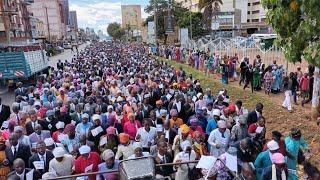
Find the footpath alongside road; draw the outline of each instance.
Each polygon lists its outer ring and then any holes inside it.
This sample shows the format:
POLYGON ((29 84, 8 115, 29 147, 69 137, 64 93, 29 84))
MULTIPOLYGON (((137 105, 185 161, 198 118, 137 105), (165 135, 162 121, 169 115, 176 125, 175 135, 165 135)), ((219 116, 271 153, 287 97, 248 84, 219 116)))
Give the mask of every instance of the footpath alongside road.
MULTIPOLYGON (((66 50, 62 53, 59 54, 55 56, 49 57, 49 63, 48 65, 55 68, 56 70, 56 66, 59 59, 64 62, 65 60, 70 61, 76 54, 76 52, 71 52, 71 50, 69 49, 67 50, 66 50)), ((2 101, 3 103, 11 106, 14 101, 14 93, 12 92, 8 92, 8 90, 7 86, 0 85, 0 96, 2 99, 2 101)), ((85 43, 81 45, 78 47, 79 52, 84 49, 89 44, 85 43)))

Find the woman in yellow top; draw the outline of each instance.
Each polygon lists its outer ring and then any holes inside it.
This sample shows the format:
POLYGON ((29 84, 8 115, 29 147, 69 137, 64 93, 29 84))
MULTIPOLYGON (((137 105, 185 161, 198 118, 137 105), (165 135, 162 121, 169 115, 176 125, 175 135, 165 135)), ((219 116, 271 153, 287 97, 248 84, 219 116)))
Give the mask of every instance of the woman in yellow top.
POLYGON ((5 148, 6 148, 5 144, 5 140, 2 135, 1 137, 0 135, 0 180, 5 180, 7 179, 7 175, 10 171, 9 161, 4 159, 7 159, 5 153, 5 148))
POLYGON ((182 124, 184 124, 183 120, 180 118, 178 118, 178 111, 175 109, 171 109, 170 112, 171 117, 170 122, 170 128, 173 128, 177 130, 182 124))

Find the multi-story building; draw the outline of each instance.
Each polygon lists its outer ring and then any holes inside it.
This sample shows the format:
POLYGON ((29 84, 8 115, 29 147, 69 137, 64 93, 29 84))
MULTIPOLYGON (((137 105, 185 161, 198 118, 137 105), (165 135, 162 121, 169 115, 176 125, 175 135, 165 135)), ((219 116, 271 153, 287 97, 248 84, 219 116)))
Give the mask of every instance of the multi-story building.
POLYGON ((45 37, 45 27, 43 22, 37 18, 31 17, 30 16, 30 20, 31 32, 32 38, 36 40, 39 39, 44 39, 45 37))
POLYGON ((65 39, 66 33, 66 28, 64 24, 63 12, 62 5, 59 1, 60 0, 33 0, 33 3, 29 6, 29 10, 35 18, 37 18, 44 23, 45 29, 45 35, 47 39, 47 40, 56 42, 56 41, 65 39))
MULTIPOLYGON (((241 35, 245 36, 249 34, 258 33, 271 33, 271 29, 269 25, 265 22, 266 16, 266 12, 262 6, 260 0, 222 0, 223 4, 220 5, 220 11, 217 17, 219 19, 213 21, 213 23, 218 22, 225 22, 219 25, 218 32, 229 36, 241 35)), ((199 7, 199 0, 176 0, 176 2, 181 2, 183 6, 194 12, 198 12, 202 10, 199 7)))
POLYGON ((70 11, 69 14, 69 24, 68 22, 70 29, 74 29, 77 30, 78 28, 77 18, 77 14, 76 11, 70 11))
POLYGON ((29 13, 27 10, 28 2, 27 2, 23 0, 1 0, 0 3, 0 43, 3 44, 21 44, 26 43, 26 39, 30 39, 31 35, 31 29, 29 21, 29 13))

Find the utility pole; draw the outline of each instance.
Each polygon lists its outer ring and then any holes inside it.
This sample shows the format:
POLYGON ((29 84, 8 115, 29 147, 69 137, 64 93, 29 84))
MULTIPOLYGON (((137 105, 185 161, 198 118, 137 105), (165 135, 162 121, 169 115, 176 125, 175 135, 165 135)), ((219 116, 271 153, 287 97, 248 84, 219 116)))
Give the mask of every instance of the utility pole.
POLYGON ((48 7, 44 6, 46 15, 47 27, 49 39, 49 42, 51 42, 51 38, 50 27, 49 22, 48 11, 48 7))
POLYGON ((3 9, 1 9, 3 22, 4 22, 4 26, 6 35, 7 44, 10 45, 11 43, 10 31, 11 29, 11 22, 9 14, 10 11, 6 10, 8 9, 8 6, 6 2, 4 3, 5 5, 4 4, 3 9), (7 16, 9 20, 9 25, 7 22, 7 16))
POLYGON ((157 0, 154 0, 154 19, 155 29, 154 33, 155 37, 155 44, 157 44, 157 26, 158 28, 157 21, 157 9, 158 7, 157 2, 158 4, 157 0))
POLYGON ((190 15, 189 20, 190 18, 190 38, 192 41, 193 35, 192 22, 192 0, 190 0, 190 15))

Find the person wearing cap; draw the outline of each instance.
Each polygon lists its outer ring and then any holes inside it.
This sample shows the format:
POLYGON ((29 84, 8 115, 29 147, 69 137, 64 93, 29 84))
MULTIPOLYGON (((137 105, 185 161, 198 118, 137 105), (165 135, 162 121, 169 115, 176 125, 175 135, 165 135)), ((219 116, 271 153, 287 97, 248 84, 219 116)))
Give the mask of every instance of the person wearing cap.
MULTIPOLYGON (((287 152, 285 142, 283 138, 282 139, 282 134, 280 132, 276 131, 272 131, 272 139, 278 143, 279 147, 279 152, 283 154, 285 156, 291 157, 291 154, 287 152)), ((263 152, 264 151, 268 150, 267 144, 265 144, 263 148, 263 152)))
POLYGON ((197 118, 193 118, 189 120, 190 124, 190 129, 189 133, 192 137, 194 135, 192 134, 196 131, 199 132, 202 137, 205 138, 205 134, 202 128, 199 124, 199 122, 197 118))
POLYGON ((195 103, 195 109, 203 109, 201 108, 206 107, 206 102, 203 98, 203 94, 202 93, 198 93, 197 95, 197 99, 198 99, 195 103))
POLYGON ((40 176, 37 177, 39 180, 43 174, 47 172, 48 172, 49 168, 49 163, 54 157, 53 153, 49 151, 46 150, 46 146, 44 142, 39 140, 36 146, 36 153, 32 155, 29 159, 29 167, 33 169, 34 169, 39 172, 40 176), (34 164, 35 161, 42 161, 44 165, 44 169, 37 169, 34 164))
MULTIPOLYGON (((74 164, 75 166, 75 174, 87 173, 92 172, 97 172, 98 170, 98 166, 101 162, 99 154, 96 152, 92 152, 90 147, 86 145, 84 145, 79 148, 79 150, 80 156, 76 159, 74 164), (87 167, 91 165, 93 165, 91 169, 87 171, 86 170, 87 167)), ((96 176, 97 175, 88 176, 90 180, 95 180, 96 176)))
POLYGON ((285 157, 280 153, 273 153, 271 157, 273 164, 263 170, 261 178, 264 180, 286 180, 291 178, 289 177, 288 179, 288 169, 285 161, 285 157))
POLYGON ((53 110, 49 110, 46 112, 46 116, 43 122, 44 122, 43 127, 44 130, 49 130, 51 134, 57 130, 55 125, 57 124, 58 120, 54 117, 55 115, 55 111, 53 110))
POLYGON ((230 130, 228 129, 227 128, 226 122, 222 120, 218 121, 218 128, 212 131, 209 136, 208 140, 208 144, 211 146, 210 149, 210 155, 211 155, 217 158, 226 151, 229 145, 230 137, 230 130))
POLYGON ((92 116, 93 125, 90 127, 88 135, 88 140, 94 143, 94 144, 96 148, 97 149, 98 149, 100 138, 101 136, 105 135, 106 132, 102 129, 104 129, 101 125, 101 115, 96 114, 92 116), (95 130, 93 129, 98 129, 103 130, 97 134, 94 134, 91 132, 95 130))
POLYGON ((123 160, 126 159, 133 154, 134 154, 134 149, 131 143, 130 142, 130 136, 128 134, 124 133, 120 133, 118 137, 119 137, 119 140, 120 144, 118 146, 117 151, 115 157, 115 159, 119 160, 122 157, 123 160))
POLYGON ((51 152, 53 152, 53 150, 57 147, 62 147, 64 146, 60 143, 56 143, 52 138, 47 138, 43 140, 45 141, 44 142, 47 150, 51 152))
POLYGON ((183 125, 182 124, 178 130, 178 132, 173 141, 172 150, 174 151, 174 155, 178 154, 182 149, 183 151, 181 144, 184 142, 188 141, 190 144, 192 141, 190 134, 189 135, 190 129, 188 125, 184 124, 183 125))
POLYGON ((69 154, 66 153, 63 147, 56 147, 53 151, 54 159, 52 159, 49 163, 49 172, 55 172, 57 176, 67 176, 73 174, 74 171, 73 170, 75 160, 73 156, 69 154))
POLYGON ((53 131, 52 137, 55 142, 56 142, 60 141, 58 140, 60 135, 63 134, 64 129, 65 125, 65 123, 60 121, 58 121, 55 126, 56 126, 56 130, 57 129, 54 133, 53 131))
POLYGON ((143 151, 147 151, 148 152, 150 151, 150 147, 154 144, 154 141, 157 136, 157 131, 155 127, 151 127, 150 124, 151 124, 150 119, 144 119, 143 122, 144 122, 143 124, 144 126, 138 129, 135 139, 137 141, 141 142, 142 148, 143 146, 143 151))
POLYGON ((136 120, 135 119, 135 115, 133 113, 129 113, 128 115, 129 121, 124 124, 123 128, 125 133, 129 135, 130 136, 130 140, 134 140, 136 136, 137 131, 141 126, 141 125, 140 121, 136 120))
MULTIPOLYGON (((181 143, 181 145, 182 151, 177 154, 176 155, 174 158, 173 163, 177 163, 185 161, 195 161, 196 157, 196 154, 192 147, 191 143, 189 141, 185 141, 181 143)), ((194 163, 188 163, 190 164, 186 164, 174 165, 174 169, 177 171, 175 175, 175 180, 185 180, 189 179, 189 174, 188 172, 195 167, 196 164, 194 163)), ((193 174, 194 177, 197 175, 193 174)))
POLYGON ((133 154, 127 158, 129 159, 133 159, 138 158, 145 157, 149 156, 149 152, 144 152, 143 149, 141 142, 134 142, 133 144, 134 154, 133 154))
POLYGON ((88 136, 89 131, 90 127, 92 127, 93 124, 90 122, 89 121, 89 114, 85 113, 82 116, 82 122, 77 125, 75 130, 78 135, 81 136, 83 135, 88 136))
POLYGON ((261 177, 263 169, 268 167, 272 165, 272 160, 271 158, 272 154, 280 152, 279 151, 279 146, 277 142, 273 140, 272 140, 267 143, 268 150, 266 151, 261 152, 257 157, 254 163, 254 165, 256 169, 256 173, 257 179, 261 179, 261 177))
MULTIPOLYGON (((106 149, 102 154, 102 158, 105 162, 100 163, 98 166, 99 172, 110 171, 114 170, 118 170, 119 162, 118 160, 115 160, 115 156, 114 152, 110 149, 106 149)), ((113 172, 115 173, 109 173, 101 174, 97 175, 97 180, 102 180, 106 179, 111 180, 118 180, 119 178, 119 176, 117 172, 113 172)))
POLYGON ((117 137, 117 129, 111 126, 106 129, 106 135, 100 137, 100 139, 98 149, 101 151, 99 152, 103 152, 107 149, 110 149, 114 151, 115 153, 117 150, 117 148, 119 144, 119 141, 117 137))
POLYGON ((18 139, 19 143, 29 146, 30 146, 29 136, 25 135, 24 134, 24 128, 21 126, 15 126, 14 129, 14 133, 15 133, 18 135, 18 139))
POLYGON ((232 127, 230 140, 232 144, 233 143, 237 143, 236 142, 249 136, 248 132, 247 121, 247 117, 242 115, 241 114, 238 118, 238 123, 232 127))
POLYGON ((209 135, 210 135, 210 134, 213 130, 217 128, 217 121, 221 120, 220 119, 220 110, 218 109, 214 109, 213 108, 212 113, 213 118, 209 117, 208 119, 208 123, 206 129, 206 134, 209 135))
POLYGON ((71 153, 75 152, 75 150, 74 148, 79 146, 80 142, 80 137, 75 131, 75 126, 72 124, 67 124, 64 129, 64 131, 62 135, 61 133, 59 137, 58 135, 58 141, 66 147, 68 152, 71 153))
MULTIPOLYGON (((302 151, 301 153, 301 149, 302 150, 309 152, 309 146, 304 139, 300 130, 301 129, 296 128, 292 128, 291 131, 290 136, 287 136, 285 139, 286 148, 289 154, 290 152, 291 156, 291 157, 287 159, 288 170, 289 169, 294 170, 289 172, 289 179, 294 179, 292 180, 298 179, 296 171, 297 165, 299 160, 298 156, 299 152, 301 156, 304 156, 302 151)), ((303 163, 301 162, 299 162, 299 163, 303 163)))
POLYGON ((170 122, 170 128, 173 128, 177 130, 182 124, 184 124, 183 120, 182 119, 178 117, 178 111, 175 109, 171 109, 170 112, 171 119, 169 120, 170 122))

